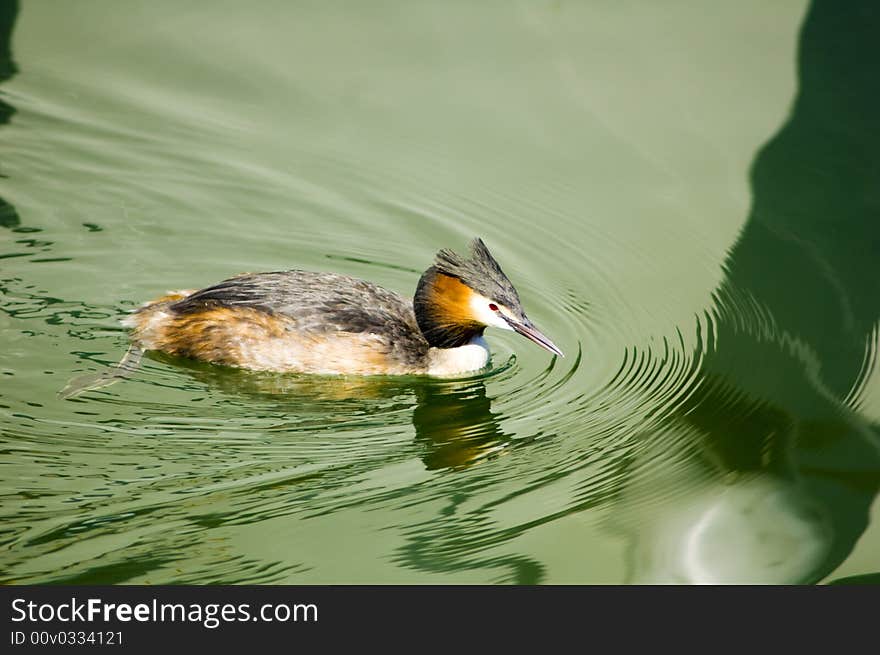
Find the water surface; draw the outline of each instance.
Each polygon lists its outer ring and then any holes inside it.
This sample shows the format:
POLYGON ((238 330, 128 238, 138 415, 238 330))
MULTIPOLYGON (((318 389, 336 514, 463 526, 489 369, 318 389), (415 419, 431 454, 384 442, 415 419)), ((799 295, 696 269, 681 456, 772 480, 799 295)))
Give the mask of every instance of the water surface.
POLYGON ((0 306, 1 580, 7 583, 521 583, 724 582, 795 583, 863 579, 880 571, 877 490, 880 479, 880 377, 877 373, 880 183, 878 10, 869 2, 737 2, 707 8, 700 2, 553 2, 506 3, 161 2, 3 3, 0 12, 0 306), (439 247, 460 248, 482 235, 520 291, 525 309, 568 355, 558 360, 514 335, 489 331, 493 368, 464 381, 259 375, 161 357, 149 358, 134 378, 67 401, 55 396, 69 379, 118 361, 128 342, 117 321, 132 307, 167 290, 204 286, 239 272, 299 268, 355 274, 409 296, 439 247))

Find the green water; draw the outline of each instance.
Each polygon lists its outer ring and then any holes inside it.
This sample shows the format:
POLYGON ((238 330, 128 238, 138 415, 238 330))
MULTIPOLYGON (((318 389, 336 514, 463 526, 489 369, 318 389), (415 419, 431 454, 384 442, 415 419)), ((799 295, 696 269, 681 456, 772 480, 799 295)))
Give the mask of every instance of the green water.
POLYGON ((421 583, 825 582, 871 578, 880 571, 880 377, 876 363, 880 301, 880 76, 880 13, 870 1, 676 2, 92 2, 0 4, 0 438, 0 581, 8 583, 421 583), (118 361, 128 342, 118 321, 130 308, 169 289, 201 287, 239 272, 301 268, 362 276, 408 296, 439 247, 460 248, 481 235, 519 289, 526 311, 568 355, 558 360, 513 334, 490 331, 492 370, 460 382, 258 375, 153 356, 132 379, 66 401, 55 396, 70 378, 118 361))

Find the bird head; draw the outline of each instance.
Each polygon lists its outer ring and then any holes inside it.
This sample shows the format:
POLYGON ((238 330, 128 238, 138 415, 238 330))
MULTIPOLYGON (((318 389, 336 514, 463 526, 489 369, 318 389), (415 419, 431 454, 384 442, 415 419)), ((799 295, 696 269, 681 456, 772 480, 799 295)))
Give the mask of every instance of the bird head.
POLYGON ((487 326, 514 331, 554 354, 563 356, 562 351, 533 324, 523 310, 518 293, 482 240, 478 238, 472 242, 470 257, 464 257, 448 249, 437 252, 434 264, 422 275, 413 301, 417 322, 430 345, 442 348, 458 347, 467 343, 474 337, 481 335, 487 326))

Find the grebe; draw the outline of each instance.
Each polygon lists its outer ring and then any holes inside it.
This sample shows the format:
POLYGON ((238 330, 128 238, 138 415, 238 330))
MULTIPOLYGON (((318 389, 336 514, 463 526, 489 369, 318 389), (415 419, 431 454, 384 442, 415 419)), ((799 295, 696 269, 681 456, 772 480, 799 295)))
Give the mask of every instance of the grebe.
POLYGON ((454 376, 483 369, 489 361, 489 350, 483 336, 486 326, 513 330, 558 356, 564 353, 533 325, 522 309, 519 294, 480 238, 473 240, 469 259, 444 248, 437 253, 434 264, 422 274, 412 302, 372 283, 344 275, 296 270, 239 275, 198 291, 176 291, 147 303, 121 322, 131 329, 132 346, 113 373, 90 376, 91 382, 72 384, 61 393, 66 397, 122 377, 136 365, 143 351, 154 350, 222 365, 254 370, 326 374, 454 376))

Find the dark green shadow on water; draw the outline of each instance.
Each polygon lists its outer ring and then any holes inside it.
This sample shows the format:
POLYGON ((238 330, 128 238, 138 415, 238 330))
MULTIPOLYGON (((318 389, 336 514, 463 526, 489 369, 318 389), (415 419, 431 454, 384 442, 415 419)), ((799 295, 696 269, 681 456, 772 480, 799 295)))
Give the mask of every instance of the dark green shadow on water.
MULTIPOLYGON (((17 0, 0 0, 0 83, 14 76, 17 71, 17 67, 12 57, 11 42, 12 31, 19 11, 19 4, 17 0)), ((15 113, 15 109, 0 97, 0 125, 8 123, 11 117, 15 113)))
POLYGON ((691 425, 704 436, 702 456, 729 472, 770 474, 822 515, 830 540, 823 560, 803 574, 802 582, 819 581, 845 560, 869 522, 868 512, 880 486, 880 430, 858 414, 856 402, 875 340, 880 306, 880 129, 880 75, 876 74, 880 56, 880 5, 870 0, 843 3, 832 0, 813 1, 800 34, 798 67, 799 89, 789 120, 757 156, 752 171, 753 206, 747 222, 725 264, 726 278, 716 294, 713 342, 704 357, 700 385, 671 420, 691 425))
MULTIPOLYGON (((18 0, 0 0, 0 83, 15 75, 17 68, 12 57, 11 44, 12 32, 18 12, 18 0)), ((13 228, 20 226, 20 220, 18 214, 12 205, 0 198, 0 227, 13 228)), ((15 108, 4 100, 0 94, 0 126, 7 124, 15 112, 15 108)), ((0 170, 0 176, 4 173, 0 170)))
POLYGON ((830 585, 880 585, 880 573, 870 573, 872 574, 867 574, 836 579, 827 583, 830 585))

